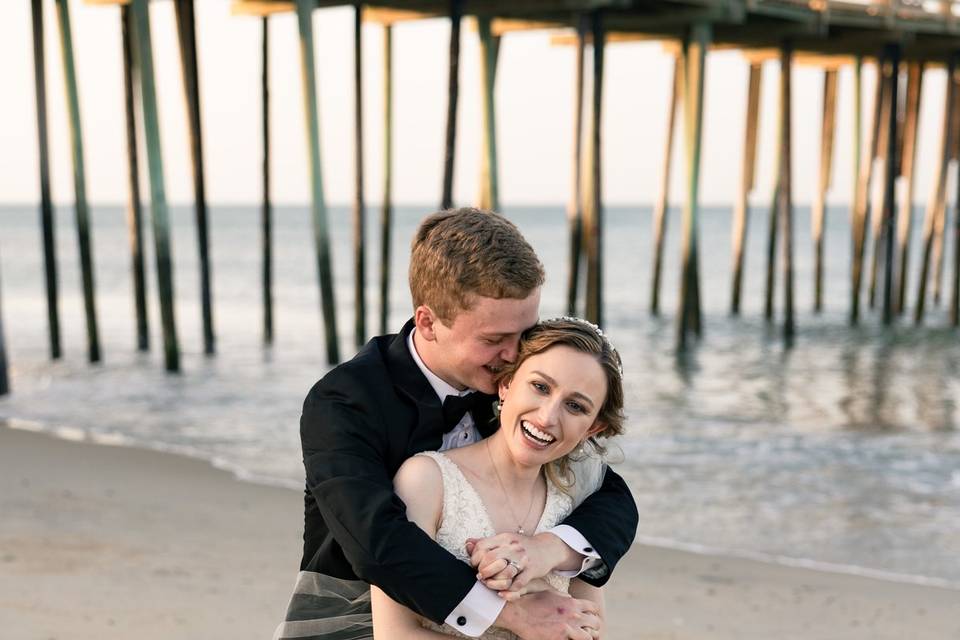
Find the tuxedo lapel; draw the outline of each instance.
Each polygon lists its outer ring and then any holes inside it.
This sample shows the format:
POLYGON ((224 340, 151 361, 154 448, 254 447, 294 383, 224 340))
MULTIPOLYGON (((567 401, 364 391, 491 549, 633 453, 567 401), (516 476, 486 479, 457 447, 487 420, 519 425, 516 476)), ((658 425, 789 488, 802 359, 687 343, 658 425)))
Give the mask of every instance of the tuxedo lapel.
POLYGON ((415 325, 411 318, 389 344, 385 358, 390 377, 397 392, 411 401, 417 408, 417 420, 411 427, 407 447, 407 454, 412 455, 425 450, 438 450, 442 443, 444 424, 441 401, 433 388, 413 359, 408 348, 407 340, 415 325))

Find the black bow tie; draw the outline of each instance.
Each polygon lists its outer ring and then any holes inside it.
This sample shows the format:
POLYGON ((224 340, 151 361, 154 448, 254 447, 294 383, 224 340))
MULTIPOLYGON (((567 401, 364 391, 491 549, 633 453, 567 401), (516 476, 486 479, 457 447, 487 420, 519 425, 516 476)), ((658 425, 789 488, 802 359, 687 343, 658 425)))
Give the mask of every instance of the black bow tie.
POLYGON ((484 394, 477 392, 472 392, 462 396, 448 395, 443 402, 442 408, 444 420, 444 433, 448 432, 454 428, 462 419, 467 412, 471 412, 475 422, 477 421, 477 411, 483 408, 485 404, 489 404, 489 397, 484 394))

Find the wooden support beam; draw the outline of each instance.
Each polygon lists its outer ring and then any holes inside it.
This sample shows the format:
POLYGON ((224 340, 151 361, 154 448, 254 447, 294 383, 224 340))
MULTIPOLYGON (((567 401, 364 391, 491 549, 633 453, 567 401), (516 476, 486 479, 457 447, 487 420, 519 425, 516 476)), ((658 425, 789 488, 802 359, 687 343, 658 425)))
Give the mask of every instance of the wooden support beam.
POLYGON ((480 44, 480 60, 481 64, 483 149, 481 160, 481 168, 479 208, 500 212, 500 205, 498 179, 498 159, 497 155, 495 85, 500 43, 500 36, 494 35, 491 30, 490 18, 478 17, 477 22, 480 44))
POLYGON ((136 122, 136 88, 141 82, 140 70, 135 63, 133 33, 135 28, 132 22, 132 14, 129 5, 124 5, 120 8, 122 40, 124 100, 127 149, 128 186, 129 187, 127 212, 128 234, 131 253, 131 268, 134 287, 135 313, 137 332, 137 349, 144 352, 149 350, 149 335, 147 314, 145 261, 143 247, 142 220, 143 216, 140 191, 138 146, 136 122))
POLYGON ((785 42, 782 48, 781 65, 781 109, 780 113, 781 121, 780 127, 781 142, 780 183, 778 202, 779 218, 783 228, 783 248, 782 259, 784 283, 784 338, 787 345, 791 345, 795 334, 794 302, 793 253, 793 213, 792 190, 792 119, 791 112, 792 90, 792 64, 791 60, 792 48, 789 42, 785 42))
POLYGON ((463 0, 449 0, 450 30, 448 87, 448 105, 445 142, 443 183, 441 203, 441 209, 449 209, 453 207, 453 186, 456 140, 456 128, 459 82, 460 32, 463 0))
POLYGON ((591 200, 586 210, 585 223, 586 274, 586 292, 585 313, 586 319, 598 325, 603 325, 603 278, 602 274, 603 258, 603 241, 602 156, 602 98, 605 42, 604 35, 603 15, 599 10, 591 13, 591 24, 593 39, 593 75, 589 165, 591 170, 590 189, 591 200))
POLYGON ((384 149, 383 154, 384 170, 383 194, 381 214, 380 306, 380 334, 388 333, 392 217, 393 213, 392 191, 393 149, 393 65, 392 26, 386 24, 383 28, 384 38, 383 46, 384 58, 383 80, 384 128, 384 149))
POLYGON ((699 182, 703 121, 703 104, 706 56, 711 37, 710 24, 697 23, 691 26, 684 44, 683 59, 683 91, 685 153, 687 181, 682 221, 682 260, 679 303, 677 348, 681 351, 687 347, 687 333, 692 332, 697 336, 701 335, 698 250, 699 204, 699 182))
POLYGON ((203 155, 201 105, 198 69, 194 5, 193 0, 174 0, 184 93, 186 98, 187 116, 193 178, 195 215, 197 233, 204 353, 211 356, 215 351, 215 338, 213 324, 213 306, 211 286, 211 271, 209 251, 209 238, 203 155))
POLYGON ((295 11, 295 3, 265 0, 233 0, 231 4, 231 15, 246 15, 260 17, 268 17, 272 15, 284 13, 291 13, 295 11))
POLYGON ((764 310, 764 317, 767 322, 772 322, 774 315, 774 306, 776 279, 776 263, 778 235, 780 226, 779 221, 779 209, 783 156, 783 137, 781 129, 783 123, 782 112, 782 91, 778 93, 777 119, 774 158, 774 188, 768 216, 768 230, 766 252, 766 268, 764 310))
POLYGON ((362 28, 364 8, 358 1, 354 10, 354 114, 355 136, 354 142, 355 152, 355 182, 353 212, 354 250, 354 276, 355 321, 354 326, 355 346, 359 347, 363 345, 366 339, 365 252, 365 221, 363 147, 363 123, 362 28))
POLYGON ((894 310, 898 315, 903 313, 905 306, 906 279, 909 267, 909 245, 912 234, 913 218, 914 176, 922 83, 924 68, 923 62, 912 62, 908 66, 906 108, 904 127, 902 161, 900 172, 902 177, 898 216, 897 239, 898 248, 897 277, 895 284, 894 310))
POLYGON ((398 23, 435 19, 446 15, 440 12, 418 10, 381 7, 366 7, 363 13, 363 21, 384 26, 392 26, 398 23))
POLYGON ((883 300, 882 321, 884 325, 891 325, 894 316, 893 283, 897 256, 894 252, 894 235, 896 227, 896 179, 899 172, 899 154, 897 150, 898 132, 898 116, 897 112, 900 68, 900 50, 897 44, 887 46, 887 62, 884 66, 884 75, 887 76, 888 90, 887 102, 890 106, 885 125, 888 129, 886 139, 887 145, 886 154, 882 225, 881 235, 885 241, 883 251, 885 262, 883 289, 883 300))
POLYGON ((66 97, 70 128, 76 215, 81 277, 87 333, 88 351, 88 358, 91 363, 99 362, 101 357, 95 298, 95 289, 91 234, 86 188, 82 129, 68 0, 56 0, 63 66, 66 97))
MULTIPOLYGON (((874 309, 876 305, 877 284, 879 271, 881 267, 884 248, 882 231, 885 211, 883 201, 885 191, 881 190, 879 207, 876 202, 872 204, 871 221, 871 228, 873 235, 873 251, 871 257, 871 269, 868 287, 868 304, 870 309, 874 309)), ((882 87, 883 92, 878 137, 878 144, 875 157, 879 158, 881 167, 884 172, 889 160, 887 153, 890 148, 887 139, 890 130, 887 125, 891 112, 896 114, 898 105, 890 101, 891 90, 890 85, 891 80, 886 76, 885 70, 890 62, 886 61, 881 65, 878 74, 878 82, 882 87)), ((879 178, 885 180, 884 173, 879 178)), ((869 195, 875 196, 875 191, 869 195)), ((895 142, 892 148, 896 149, 895 142)))
POLYGON ((822 116, 820 166, 818 186, 812 212, 812 236, 814 247, 815 272, 814 277, 814 310, 818 313, 823 309, 823 278, 824 244, 823 232, 826 209, 826 197, 831 181, 838 76, 837 70, 824 70, 823 109, 822 116))
POLYGON ((2 295, 0 295, 0 397, 9 394, 10 390, 8 371, 8 365, 5 342, 5 333, 3 325, 2 300, 2 295))
MULTIPOLYGON (((951 210, 957 207, 958 203, 954 201, 950 207, 948 194, 944 191, 943 200, 938 209, 938 215, 936 220, 933 250, 933 302, 936 306, 940 306, 944 266, 944 256, 945 234, 951 210)), ((960 162, 960 115, 954 115, 951 131, 951 148, 949 157, 951 162, 960 162)), ((958 90, 954 97, 953 109, 956 114, 960 114, 960 90, 958 90)))
POLYGON ((934 177, 932 194, 925 211, 923 234, 923 249, 917 287, 917 295, 914 319, 916 324, 922 324, 925 307, 927 284, 937 222, 945 205, 947 174, 953 142, 952 140, 953 124, 958 115, 955 110, 957 93, 956 72, 956 58, 951 56, 948 65, 940 152, 938 158, 938 167, 934 177))
POLYGON ((509 33, 563 29, 570 25, 560 21, 538 20, 507 18, 499 17, 495 17, 491 19, 491 31, 494 37, 498 37, 509 33))
POLYGON ((336 310, 327 215, 323 188, 319 136, 319 118, 317 104, 312 13, 314 6, 314 0, 297 0, 296 7, 300 43, 302 79, 307 138, 308 158, 310 173, 312 220, 317 257, 317 266, 328 363, 334 365, 340 361, 336 322, 336 310))
POLYGON ((669 206, 669 194, 676 114, 680 105, 682 74, 682 62, 680 56, 674 58, 674 74, 668 106, 667 120, 663 158, 663 171, 661 181, 659 198, 653 214, 653 230, 654 246, 650 306, 652 315, 657 316, 660 311, 660 290, 663 256, 669 206))
POLYGON ((583 160, 582 140, 583 132, 584 70, 585 47, 587 36, 587 15, 580 15, 577 30, 579 44, 576 51, 575 76, 575 90, 571 191, 571 195, 567 209, 569 236, 567 299, 567 314, 577 316, 577 302, 581 268, 584 211, 583 186, 584 179, 582 174, 583 160))
POLYGON ((166 370, 170 372, 179 372, 179 350, 176 331, 174 305, 175 301, 169 216, 166 198, 153 60, 149 10, 147 0, 134 0, 131 5, 135 64, 140 71, 140 92, 151 192, 151 208, 159 298, 166 370))
POLYGON ((34 72, 37 120, 40 196, 40 219, 43 241, 45 284, 50 352, 51 359, 59 359, 62 354, 61 348, 55 232, 55 218, 51 195, 49 166, 48 123, 46 100, 45 61, 42 0, 32 0, 32 21, 34 72))
POLYGON ((262 137, 263 158, 262 163, 262 195, 261 218, 263 334, 264 345, 273 345, 273 294, 272 290, 273 272, 272 249, 272 217, 270 155, 271 156, 269 80, 269 17, 264 15, 261 19, 262 40, 261 45, 261 93, 262 137))
POLYGON ((860 298, 864 252, 867 236, 867 221, 870 211, 870 188, 874 162, 878 145, 878 138, 881 120, 883 84, 881 80, 881 74, 878 69, 875 91, 868 153, 860 163, 860 174, 857 182, 852 225, 853 234, 851 301, 850 323, 855 325, 859 320, 860 298))
POLYGON ((749 196, 755 184, 755 176, 760 94, 762 78, 762 64, 751 62, 749 68, 746 116, 744 132, 744 146, 740 186, 734 216, 732 236, 733 275, 731 305, 731 314, 736 315, 740 313, 744 260, 744 251, 749 221, 749 196))

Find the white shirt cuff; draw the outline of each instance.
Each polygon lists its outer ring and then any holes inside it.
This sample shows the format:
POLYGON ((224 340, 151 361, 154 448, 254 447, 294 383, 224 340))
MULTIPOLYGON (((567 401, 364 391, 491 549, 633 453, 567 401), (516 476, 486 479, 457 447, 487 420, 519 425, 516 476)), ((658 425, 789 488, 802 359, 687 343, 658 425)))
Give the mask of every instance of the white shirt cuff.
POLYGON ((446 624, 461 633, 473 637, 477 637, 484 633, 496 620, 505 605, 506 601, 501 598, 492 590, 488 588, 478 581, 466 596, 449 615, 445 620, 446 624))
POLYGON ((579 570, 555 571, 553 573, 560 576, 572 578, 588 571, 596 577, 601 577, 607 572, 606 566, 600 556, 586 538, 571 526, 561 524, 547 531, 559 538, 572 549, 585 557, 579 570))

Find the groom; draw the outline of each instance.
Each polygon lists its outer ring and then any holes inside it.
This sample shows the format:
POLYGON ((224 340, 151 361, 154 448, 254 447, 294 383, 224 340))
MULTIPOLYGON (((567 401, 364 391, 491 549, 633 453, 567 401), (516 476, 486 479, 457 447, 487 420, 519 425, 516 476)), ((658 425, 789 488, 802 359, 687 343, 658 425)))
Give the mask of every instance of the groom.
MULTIPOLYGON (((406 519, 404 503, 393 493, 392 477, 406 458, 420 451, 447 449, 475 442, 495 430, 492 413, 496 375, 502 364, 515 360, 520 334, 536 322, 544 272, 538 257, 514 225, 499 215, 472 208, 437 213, 423 220, 413 242, 409 279, 415 315, 398 334, 374 338, 351 360, 333 369, 311 389, 304 404, 300 428, 306 477, 304 551, 299 578, 286 618, 275 638, 369 638, 369 598, 365 583, 377 585, 394 599, 437 623, 445 622, 465 634, 477 637, 492 625, 507 628, 526 640, 590 639, 600 626, 594 604, 543 591, 506 602, 477 579, 476 571, 458 560, 406 519)), ((637 510, 623 479, 609 469, 601 487, 556 528, 522 541, 531 562, 601 586, 634 539, 637 510)), ((507 563, 497 578, 515 578, 516 567, 507 563)))

